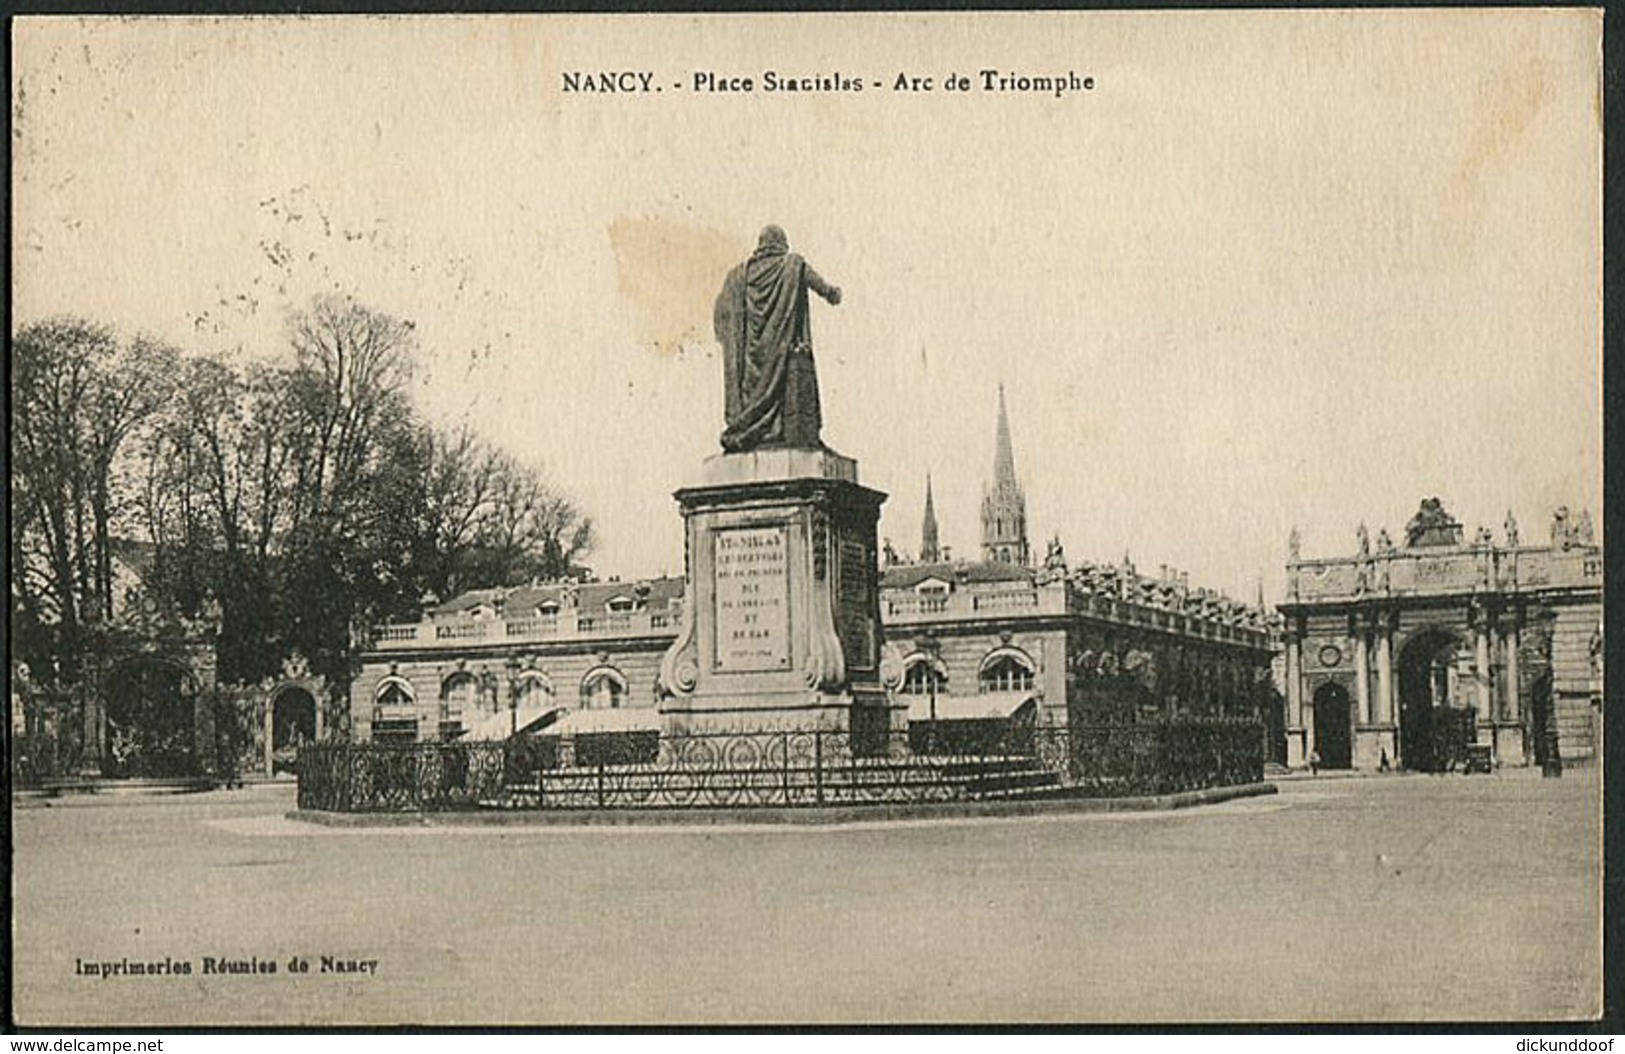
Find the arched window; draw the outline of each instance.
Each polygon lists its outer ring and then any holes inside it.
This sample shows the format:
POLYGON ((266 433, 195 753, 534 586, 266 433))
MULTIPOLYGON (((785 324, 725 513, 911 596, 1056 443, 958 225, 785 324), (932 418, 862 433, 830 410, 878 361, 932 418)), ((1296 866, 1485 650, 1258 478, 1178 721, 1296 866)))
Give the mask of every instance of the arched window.
POLYGON ((617 670, 608 666, 595 668, 584 677, 581 687, 581 709, 611 709, 620 707, 627 693, 627 683, 625 677, 617 670))
POLYGON ((948 693, 948 678, 945 666, 938 660, 932 660, 922 655, 907 661, 900 693, 906 695, 928 695, 934 692, 940 696, 948 693))
POLYGON ((1034 668, 1030 660, 1020 653, 1013 650, 993 653, 984 663, 979 674, 979 691, 984 692, 1029 691, 1034 687, 1034 668))
POLYGON ((375 699, 377 705, 389 707, 394 706, 409 706, 413 704, 414 697, 409 683, 398 677, 390 677, 385 679, 379 684, 375 699))
POLYGON ((442 688, 442 720, 458 720, 465 714, 471 714, 476 710, 479 696, 477 681, 473 674, 466 672, 456 672, 446 679, 442 688))
POLYGON ((517 706, 521 708, 544 706, 553 700, 555 694, 553 686, 546 676, 538 671, 528 671, 520 674, 516 686, 516 694, 517 706))

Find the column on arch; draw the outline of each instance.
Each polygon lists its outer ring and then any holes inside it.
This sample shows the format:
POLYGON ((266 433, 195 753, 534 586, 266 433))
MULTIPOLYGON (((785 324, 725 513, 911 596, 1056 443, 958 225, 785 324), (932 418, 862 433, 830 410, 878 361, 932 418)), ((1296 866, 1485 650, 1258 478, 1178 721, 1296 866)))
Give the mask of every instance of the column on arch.
POLYGON ((1304 723, 1303 719, 1301 635, 1290 628, 1287 632, 1286 674, 1286 689, 1288 709, 1287 722, 1289 728, 1302 728, 1304 723))
POLYGON ((1369 725, 1373 722, 1368 636, 1365 621, 1359 616, 1353 616, 1350 622, 1350 628, 1353 636, 1358 720, 1361 725, 1369 725))
POLYGON ((1502 639, 1505 658, 1505 686, 1504 719, 1512 723, 1520 720, 1520 701, 1519 660, 1518 652, 1520 641, 1518 611, 1510 611, 1502 624, 1502 639))
POLYGON ((1376 722, 1380 724, 1393 724, 1396 718, 1392 662, 1392 621, 1384 612, 1376 619, 1377 660, 1376 722))

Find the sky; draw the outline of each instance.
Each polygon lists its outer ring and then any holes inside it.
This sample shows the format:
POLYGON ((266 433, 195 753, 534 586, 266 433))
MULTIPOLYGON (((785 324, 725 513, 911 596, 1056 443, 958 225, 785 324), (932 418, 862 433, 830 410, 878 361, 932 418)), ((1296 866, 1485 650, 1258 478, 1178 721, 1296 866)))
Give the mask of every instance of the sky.
POLYGON ((1601 13, 1594 10, 1453 10, 753 16, 591 16, 191 19, 18 19, 13 30, 15 324, 67 312, 168 339, 188 351, 264 357, 285 351, 287 313, 330 291, 414 321, 422 347, 413 396, 433 421, 470 424, 582 503, 600 526, 595 570, 627 578, 682 571, 682 531, 672 490, 696 480, 722 429, 721 365, 710 313, 724 274, 773 222, 845 299, 811 307, 828 445, 859 460, 862 481, 888 493, 880 532, 914 552, 929 472, 944 543, 971 556, 992 461, 998 384, 1005 386, 1034 549, 1058 535, 1071 561, 1132 559, 1143 572, 1166 564, 1244 599, 1282 597, 1288 531, 1299 527, 1305 557, 1352 553, 1358 523, 1399 535, 1422 498, 1436 495, 1472 531, 1515 512, 1526 540, 1544 540, 1555 505, 1601 512, 1601 13), (980 70, 1092 76, 1094 89, 1063 94, 980 91, 980 70), (645 71, 658 93, 566 93, 565 72, 645 71), (860 79, 859 93, 763 91, 767 72, 860 79), (698 72, 754 79, 751 92, 696 92, 698 72), (898 75, 933 78, 932 91, 893 91, 898 75), (945 91, 948 73, 971 76, 973 91, 945 91))

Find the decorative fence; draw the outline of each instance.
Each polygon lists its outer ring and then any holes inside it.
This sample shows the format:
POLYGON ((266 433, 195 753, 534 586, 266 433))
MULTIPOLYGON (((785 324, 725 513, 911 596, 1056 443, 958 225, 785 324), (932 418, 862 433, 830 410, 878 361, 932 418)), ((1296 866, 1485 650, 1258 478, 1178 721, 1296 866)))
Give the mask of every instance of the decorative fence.
POLYGON ((888 733, 880 751, 869 741, 856 752, 844 731, 788 731, 586 734, 569 737, 517 737, 504 742, 386 744, 325 742, 300 749, 298 807, 341 812, 424 811, 488 808, 576 809, 789 807, 1059 797, 1105 797, 1161 794, 1261 781, 1263 763, 1261 730, 1252 722, 1215 720, 1085 727, 1015 727, 970 741, 962 737, 950 743, 926 736, 888 733))

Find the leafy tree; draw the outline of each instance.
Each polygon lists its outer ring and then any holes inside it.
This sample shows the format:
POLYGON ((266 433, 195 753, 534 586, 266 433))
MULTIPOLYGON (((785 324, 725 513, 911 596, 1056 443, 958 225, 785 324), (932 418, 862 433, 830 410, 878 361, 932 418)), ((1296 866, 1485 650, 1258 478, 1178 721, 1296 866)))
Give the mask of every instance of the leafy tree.
POLYGON ((99 628, 113 616, 112 562, 115 531, 132 498, 124 469, 131 438, 152 419, 173 393, 177 352, 145 337, 122 342, 111 328, 75 318, 55 318, 31 324, 14 333, 11 351, 12 382, 10 582, 14 628, 26 662, 43 679, 77 680, 95 649, 99 628))
POLYGON ((111 556, 117 532, 145 534, 154 552, 145 583, 165 610, 184 617, 218 616, 217 671, 222 683, 251 683, 274 673, 294 650, 337 686, 351 676, 355 628, 417 615, 423 596, 569 574, 594 545, 592 521, 529 468, 471 433, 431 428, 415 413, 407 396, 418 341, 413 325, 342 298, 323 298, 291 317, 285 361, 239 366, 219 355, 188 358, 148 340, 121 343, 110 328, 71 318, 27 326, 14 336, 12 630, 20 651, 36 670, 79 669, 93 638, 104 653, 132 645, 112 617, 111 556))
POLYGON ((295 432, 286 371, 258 365, 243 373, 217 357, 190 360, 182 370, 181 394, 155 434, 147 456, 146 525, 160 552, 156 572, 171 603, 191 615, 213 600, 220 608, 219 676, 224 681, 249 682, 276 671, 282 656, 277 641, 271 578, 275 543, 286 530, 290 500, 289 482, 295 432))

